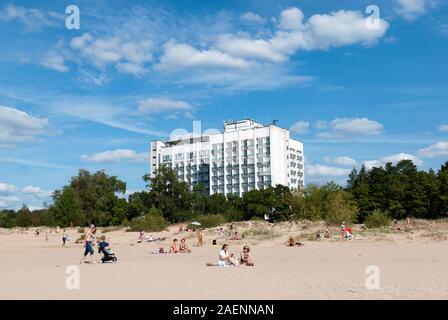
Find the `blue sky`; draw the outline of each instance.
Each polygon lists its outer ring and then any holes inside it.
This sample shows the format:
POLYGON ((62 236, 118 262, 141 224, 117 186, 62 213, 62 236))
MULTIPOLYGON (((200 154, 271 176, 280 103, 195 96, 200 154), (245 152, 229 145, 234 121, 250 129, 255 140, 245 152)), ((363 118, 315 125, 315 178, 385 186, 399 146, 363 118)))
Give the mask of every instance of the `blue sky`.
POLYGON ((192 131, 192 121, 201 121, 202 129, 222 128, 223 120, 249 117, 264 123, 277 119, 280 126, 291 129, 292 136, 305 142, 307 182, 323 183, 330 180, 343 184, 352 166, 377 166, 389 161, 412 158, 421 169, 437 168, 448 159, 448 67, 446 60, 448 49, 448 4, 442 0, 336 1, 330 0, 286 1, 207 1, 203 0, 159 1, 53 1, 13 1, 0 3, 0 197, 0 208, 16 208, 25 203, 36 209, 49 199, 52 191, 61 187, 80 169, 103 170, 128 182, 128 193, 145 188, 141 177, 149 170, 149 142, 167 136, 173 129, 182 128, 192 131), (67 5, 77 5, 80 11, 80 30, 66 29, 67 5), (366 9, 372 3, 379 8, 379 18, 373 21, 366 9))

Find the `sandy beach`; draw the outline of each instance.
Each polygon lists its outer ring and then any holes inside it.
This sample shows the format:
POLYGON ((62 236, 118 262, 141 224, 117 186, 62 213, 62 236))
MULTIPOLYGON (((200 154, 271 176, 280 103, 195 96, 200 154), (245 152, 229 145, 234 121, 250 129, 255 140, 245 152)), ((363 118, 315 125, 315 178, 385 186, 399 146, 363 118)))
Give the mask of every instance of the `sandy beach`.
MULTIPOLYGON (((229 241, 214 228, 205 231, 204 247, 195 247, 196 235, 186 233, 178 234, 176 225, 161 233, 153 233, 153 237, 167 237, 162 243, 137 243, 138 233, 116 230, 99 234, 104 235, 118 258, 118 264, 79 264, 83 251, 82 244, 75 244, 75 240, 81 235, 77 229, 67 229, 72 239, 66 248, 61 247, 61 234, 51 233, 47 242, 43 231, 36 237, 33 228, 22 234, 19 229, 0 229, 0 299, 448 299, 448 243, 444 232, 439 230, 446 230, 445 223, 423 225, 412 232, 373 232, 363 234, 354 227, 356 240, 346 241, 340 239, 336 228, 332 229, 332 239, 312 240, 313 231, 321 228, 320 224, 312 224, 305 227, 298 223, 284 223, 273 226, 262 222, 239 223, 236 228, 246 235, 244 240, 229 241), (251 246, 255 267, 206 267, 206 262, 217 262, 220 245, 225 242, 229 243, 231 251, 238 254, 244 244, 251 246), (171 239, 185 236, 192 250, 192 254, 150 254, 163 244, 167 249, 171 239), (71 265, 80 266, 80 290, 70 290, 66 288, 66 267, 71 265), (365 283, 368 276, 365 268, 370 265, 376 265, 380 271, 380 289, 367 289, 365 283), (291 234, 305 243, 303 247, 286 247, 285 242, 291 234), (212 239, 217 239, 218 245, 212 246, 212 239)), ((95 257, 99 257, 96 250, 95 257)))

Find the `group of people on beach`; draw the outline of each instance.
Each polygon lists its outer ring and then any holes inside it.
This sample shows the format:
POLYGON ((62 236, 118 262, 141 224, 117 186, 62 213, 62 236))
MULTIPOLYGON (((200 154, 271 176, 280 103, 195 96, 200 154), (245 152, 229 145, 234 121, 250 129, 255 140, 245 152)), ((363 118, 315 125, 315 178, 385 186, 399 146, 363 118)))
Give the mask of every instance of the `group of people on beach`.
POLYGON ((251 255, 249 246, 245 245, 240 253, 239 259, 232 253, 230 252, 228 243, 223 245, 219 253, 218 263, 214 264, 209 262, 205 265, 210 266, 218 266, 222 267, 229 266, 255 266, 251 255))

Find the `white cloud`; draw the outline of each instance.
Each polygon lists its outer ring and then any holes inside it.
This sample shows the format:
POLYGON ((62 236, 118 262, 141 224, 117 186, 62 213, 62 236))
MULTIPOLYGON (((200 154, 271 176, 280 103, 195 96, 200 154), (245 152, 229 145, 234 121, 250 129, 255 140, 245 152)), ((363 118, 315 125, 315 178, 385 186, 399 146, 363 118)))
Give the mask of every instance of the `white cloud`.
POLYGON ((69 67, 68 67, 64 64, 65 62, 64 57, 61 55, 55 52, 51 51, 45 55, 41 61, 41 63, 44 67, 55 70, 59 72, 63 72, 64 73, 69 71, 69 67))
POLYGON ((279 25, 277 26, 281 29, 286 30, 298 30, 303 28, 303 20, 304 16, 303 12, 299 9, 294 7, 282 11, 280 17, 279 25))
POLYGON ((330 164, 340 165, 347 166, 355 166, 357 163, 357 161, 351 158, 346 156, 341 156, 343 157, 326 157, 324 158, 325 162, 329 163, 330 164))
POLYGON ((290 129, 293 133, 299 134, 303 134, 307 133, 310 125, 309 122, 301 121, 294 123, 290 129))
POLYGON ((326 128, 327 126, 327 122, 325 121, 320 120, 315 123, 315 127, 320 130, 326 128))
POLYGON ((325 176, 332 177, 345 176, 349 174, 350 173, 350 169, 335 167, 331 166, 317 165, 307 165, 306 167, 305 165, 306 173, 307 175, 313 177, 327 177, 325 176))
POLYGON ((282 12, 278 26, 279 30, 276 31, 273 37, 265 39, 262 38, 254 39, 247 35, 230 35, 228 34, 219 36, 217 41, 214 45, 223 52, 235 57, 262 60, 273 62, 281 62, 286 60, 298 50, 326 50, 331 47, 335 47, 359 43, 364 44, 374 44, 384 35, 389 26, 386 21, 380 19, 380 27, 377 29, 369 29, 366 25, 366 18, 359 12, 343 10, 329 14, 319 14, 311 16, 307 22, 303 21, 304 16, 301 10, 297 8, 290 8, 282 12))
POLYGON ((279 63, 285 61, 298 50, 325 50, 334 47, 359 43, 364 44, 374 44, 384 35, 389 26, 386 21, 380 19, 380 27, 376 29, 369 29, 366 25, 366 17, 360 12, 343 10, 327 14, 313 15, 306 22, 301 10, 297 8, 292 8, 282 11, 277 28, 272 37, 262 37, 254 38, 247 33, 229 34, 221 34, 205 49, 197 49, 190 45, 183 43, 178 43, 172 40, 165 44, 165 50, 156 69, 174 71, 190 67, 213 67, 237 69, 252 67, 261 62, 279 63))
POLYGON ((3 10, 0 10, 0 21, 7 21, 5 22, 17 21, 23 24, 28 31, 40 31, 43 27, 58 26, 64 26, 65 17, 62 13, 58 13, 51 11, 47 11, 39 9, 31 9, 20 6, 16 6, 12 4, 8 4, 3 10))
POLYGON ((16 204, 20 201, 20 198, 16 196, 1 196, 0 194, 0 208, 9 208, 16 204))
POLYGON ((178 100, 174 100, 169 98, 163 97, 158 98, 150 98, 143 100, 138 101, 138 111, 141 113, 159 113, 172 112, 170 113, 187 112, 191 111, 195 108, 190 104, 184 101, 178 100))
POLYGON ((333 120, 328 124, 322 120, 315 124, 317 128, 326 129, 326 131, 321 132, 317 134, 317 137, 323 139, 344 139, 349 137, 360 136, 371 136, 380 135, 384 126, 380 123, 376 121, 368 119, 364 117, 365 118, 337 118, 333 120))
POLYGON ((39 118, 31 116, 27 113, 14 108, 0 105, 0 146, 10 146, 16 143, 30 141, 34 140, 36 136, 44 133, 48 125, 48 120, 45 118, 39 118))
POLYGON ((28 185, 22 188, 22 192, 26 194, 30 194, 36 197, 41 198, 47 198, 51 196, 52 192, 53 191, 48 191, 44 190, 37 186, 28 185))
POLYGON ((4 183, 0 182, 0 194, 6 194, 15 193, 13 192, 17 191, 17 187, 13 185, 6 183, 4 183))
POLYGON ((193 67, 232 68, 240 69, 249 67, 250 63, 240 58, 236 58, 217 50, 212 49, 208 50, 198 50, 191 46, 186 44, 180 44, 173 41, 168 41, 164 47, 165 51, 159 62, 156 66, 156 69, 162 71, 175 71, 181 69, 189 68, 193 67))
POLYGON ((333 130, 341 132, 353 134, 372 135, 376 135, 380 134, 384 126, 376 121, 370 120, 366 118, 335 118, 330 124, 333 130))
POLYGON ((423 165, 424 161, 419 158, 413 155, 405 153, 398 153, 400 154, 396 154, 384 157, 378 160, 369 160, 364 162, 364 164, 368 170, 374 167, 379 167, 383 166, 387 163, 390 162, 394 164, 398 163, 402 160, 411 160, 415 165, 419 166, 423 165))
POLYGON ((106 38, 97 38, 89 33, 85 33, 80 36, 76 37, 71 40, 71 47, 79 51, 82 56, 90 61, 96 68, 103 69, 109 65, 115 65, 117 70, 122 73, 130 74, 138 76, 146 72, 145 63, 152 61, 152 56, 153 42, 149 39, 128 41, 117 36, 113 36, 106 38))
POLYGON ((448 157, 448 141, 441 141, 439 142, 431 145, 426 148, 421 148, 423 149, 418 150, 418 155, 425 158, 446 157, 448 157))
POLYGON ((232 56, 236 56, 241 58, 256 59, 274 62, 281 62, 287 60, 287 55, 284 53, 276 49, 269 40, 259 39, 252 39, 248 36, 244 37, 227 34, 219 36, 215 45, 219 49, 232 56))
POLYGON ((265 22, 265 19, 259 15, 255 13, 251 12, 246 12, 240 16, 240 19, 243 21, 254 23, 261 24, 265 22))
POLYGON ((395 11, 407 20, 413 20, 422 15, 426 13, 429 8, 435 6, 438 2, 435 0, 396 0, 396 4, 395 11))
POLYGON ((114 150, 106 151, 94 154, 90 156, 86 155, 81 155, 81 160, 89 162, 102 163, 113 163, 125 161, 136 162, 149 163, 150 157, 149 152, 137 153, 133 150, 127 149, 118 149, 114 150))
POLYGON ((445 124, 438 126, 438 131, 443 132, 448 132, 448 124, 445 124))

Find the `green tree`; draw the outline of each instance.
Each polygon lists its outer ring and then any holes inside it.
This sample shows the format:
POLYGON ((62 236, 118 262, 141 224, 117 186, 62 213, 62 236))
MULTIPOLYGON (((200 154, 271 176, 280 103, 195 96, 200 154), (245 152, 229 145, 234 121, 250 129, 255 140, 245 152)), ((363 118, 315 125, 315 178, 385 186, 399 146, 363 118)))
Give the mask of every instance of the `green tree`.
POLYGON ((85 219, 88 224, 92 223, 100 225, 108 225, 113 214, 112 211, 118 198, 117 193, 125 194, 126 190, 126 183, 120 180, 115 176, 109 176, 103 171, 98 171, 93 174, 84 169, 81 169, 76 177, 73 177, 70 182, 70 186, 75 192, 76 196, 79 200, 83 211, 85 215, 85 219))
POLYGON ((448 161, 443 165, 442 165, 440 170, 439 170, 437 175, 439 186, 439 200, 438 198, 440 216, 442 216, 446 217, 448 214, 448 161))
POLYGON ((185 217, 185 211, 192 211, 191 200, 191 195, 187 183, 179 181, 178 180, 174 171, 169 166, 162 165, 153 175, 145 174, 143 178, 150 190, 150 198, 153 205, 161 210, 165 219, 166 220, 173 223, 175 222, 182 221, 185 217))
POLYGON ((32 219, 31 212, 29 209, 26 205, 23 205, 21 209, 17 211, 17 217, 15 222, 17 226, 22 227, 30 227, 32 224, 32 219))
POLYGON ((76 195, 75 190, 71 187, 65 186, 62 191, 58 190, 54 192, 53 196, 54 204, 50 209, 54 216, 56 224, 62 227, 67 227, 72 225, 77 226, 83 225, 85 221, 85 217, 79 200, 76 195))

